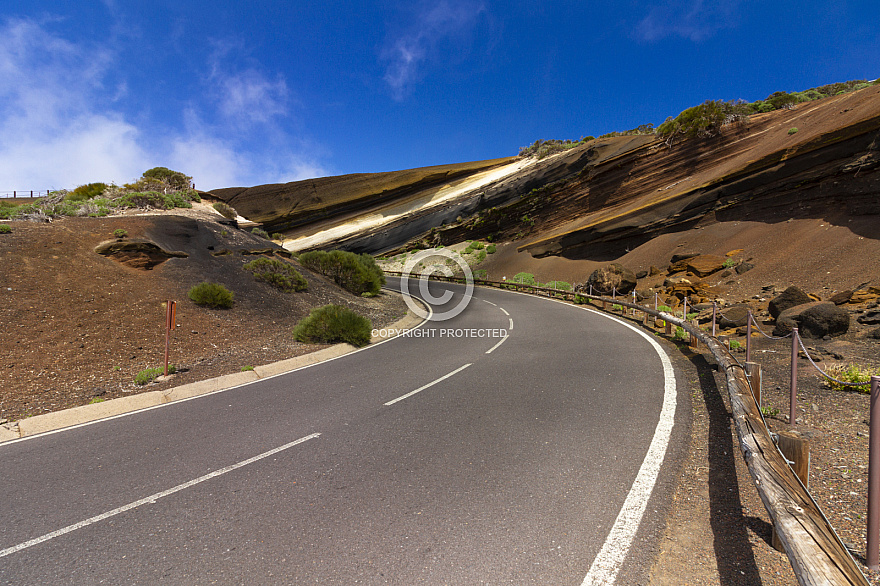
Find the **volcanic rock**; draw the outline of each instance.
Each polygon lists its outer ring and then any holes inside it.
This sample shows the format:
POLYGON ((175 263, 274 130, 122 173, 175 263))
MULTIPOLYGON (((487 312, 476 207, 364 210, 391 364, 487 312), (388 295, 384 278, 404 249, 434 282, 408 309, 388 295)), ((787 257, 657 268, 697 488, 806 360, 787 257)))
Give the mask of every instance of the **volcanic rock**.
POLYGON ((741 275, 755 267, 753 263, 743 262, 737 265, 735 269, 736 273, 741 275))
POLYGON ((625 294, 630 292, 636 287, 637 281, 635 274, 629 269, 618 263, 613 263, 595 270, 590 276, 584 286, 587 290, 591 284, 594 291, 604 295, 610 295, 615 289, 617 294, 625 294))
POLYGON ((687 270, 701 277, 705 277, 722 269, 726 259, 713 255, 700 255, 687 260, 687 270))
POLYGON ((829 302, 819 302, 801 304, 785 310, 777 317, 777 323, 773 333, 774 336, 783 336, 790 332, 793 327, 798 327, 799 333, 802 338, 822 338, 826 336, 836 336, 844 334, 848 331, 850 320, 849 312, 829 302))
POLYGON ((846 290, 838 293, 829 298, 829 301, 835 303, 835 305, 841 305, 849 302, 852 297, 854 292, 851 290, 846 290))
POLYGON ((777 318, 786 310, 799 305, 810 303, 814 300, 808 294, 795 286, 791 286, 778 296, 770 301, 768 308, 769 312, 773 318, 777 318))
POLYGON ((717 322, 719 326, 726 329, 746 326, 747 322, 749 307, 746 305, 734 305, 717 312, 717 322))

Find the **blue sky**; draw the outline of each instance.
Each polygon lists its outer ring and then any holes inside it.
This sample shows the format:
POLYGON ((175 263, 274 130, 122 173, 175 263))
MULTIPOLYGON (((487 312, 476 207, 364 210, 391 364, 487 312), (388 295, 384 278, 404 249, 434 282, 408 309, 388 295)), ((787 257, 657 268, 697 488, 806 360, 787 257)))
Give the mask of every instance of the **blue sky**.
POLYGON ((166 166, 192 175, 199 189, 289 181, 354 172, 374 172, 509 156, 539 138, 576 138, 655 123, 707 99, 761 99, 777 90, 794 91, 836 81, 880 78, 880 4, 874 0, 857 2, 728 0, 618 1, 421 0, 364 2, 354 0, 231 2, 221 0, 0 1, 0 191, 74 187, 92 181, 127 183, 152 166, 166 166))

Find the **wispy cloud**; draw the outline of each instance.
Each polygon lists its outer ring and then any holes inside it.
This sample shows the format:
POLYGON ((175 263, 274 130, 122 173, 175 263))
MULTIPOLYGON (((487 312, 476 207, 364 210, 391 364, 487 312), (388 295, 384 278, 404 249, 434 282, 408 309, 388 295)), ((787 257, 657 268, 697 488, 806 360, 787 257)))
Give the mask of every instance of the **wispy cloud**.
POLYGON ((469 34, 473 29, 486 9, 483 3, 466 0, 443 0, 420 5, 413 23, 397 36, 389 40, 381 56, 387 64, 384 78, 395 100, 402 100, 421 75, 421 68, 435 56, 436 47, 440 41, 453 37, 469 34))
POLYGON ((169 166, 192 175, 201 189, 295 180, 327 174, 318 161, 295 150, 302 141, 274 123, 287 114, 288 88, 283 78, 265 75, 257 67, 226 73, 215 59, 209 84, 220 98, 215 101, 193 97, 191 110, 181 113, 181 123, 144 119, 142 109, 128 103, 128 83, 118 65, 119 55, 107 46, 75 44, 52 32, 51 21, 10 20, 0 23, 0 79, 5 80, 0 86, 0 191, 74 187, 91 181, 129 182, 151 166, 169 166), (256 126, 266 127, 260 135, 269 139, 255 142, 250 140, 256 126))
POLYGON ((717 2, 702 0, 672 0, 661 5, 652 7, 647 15, 638 24, 635 29, 635 36, 645 42, 655 42, 667 37, 681 37, 698 43, 713 36, 718 32, 736 25, 736 16, 741 0, 731 0, 724 2, 717 2))

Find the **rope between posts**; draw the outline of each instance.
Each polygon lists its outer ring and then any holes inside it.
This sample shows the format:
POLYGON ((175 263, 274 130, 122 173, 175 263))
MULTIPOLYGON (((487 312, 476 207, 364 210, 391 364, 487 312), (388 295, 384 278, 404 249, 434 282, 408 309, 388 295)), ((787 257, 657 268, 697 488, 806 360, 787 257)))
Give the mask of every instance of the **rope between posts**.
POLYGON ((817 365, 809 354, 801 339, 798 335, 798 342, 800 347, 808 360, 817 371, 823 376, 828 379, 844 386, 865 386, 871 384, 868 382, 857 383, 841 381, 829 375, 817 365))
POLYGON ((792 332, 790 332, 784 336, 779 337, 775 337, 767 334, 762 330, 755 320, 753 314, 750 319, 752 323, 761 335, 770 340, 782 340, 791 337, 792 332))

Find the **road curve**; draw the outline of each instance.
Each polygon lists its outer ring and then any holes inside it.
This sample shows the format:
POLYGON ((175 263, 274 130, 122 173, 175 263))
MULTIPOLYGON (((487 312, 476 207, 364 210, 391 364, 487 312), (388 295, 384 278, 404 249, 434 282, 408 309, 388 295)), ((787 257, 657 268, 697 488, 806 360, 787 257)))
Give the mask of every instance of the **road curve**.
MULTIPOLYGON (((572 306, 503 291, 477 289, 463 313, 449 320, 426 322, 413 334, 295 372, 164 407, 0 446, 0 519, 0 584, 142 583, 379 584, 601 584, 644 573, 645 547, 629 548, 646 510, 652 515, 667 496, 652 494, 675 414, 676 392, 668 367, 649 338, 609 317, 572 306)), ((431 290, 452 292, 455 305, 464 291, 460 285, 432 283, 431 290)))

